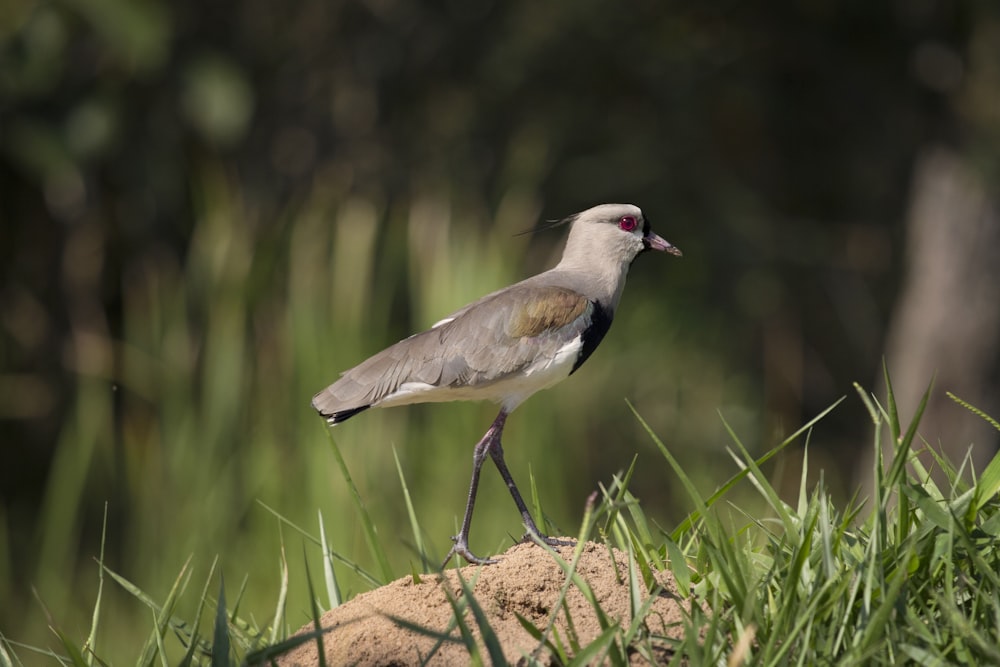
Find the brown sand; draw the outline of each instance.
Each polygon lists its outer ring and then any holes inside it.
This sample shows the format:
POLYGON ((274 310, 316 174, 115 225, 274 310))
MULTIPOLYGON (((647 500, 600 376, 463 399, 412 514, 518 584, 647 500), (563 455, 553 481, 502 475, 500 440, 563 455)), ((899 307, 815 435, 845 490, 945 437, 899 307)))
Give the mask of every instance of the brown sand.
MULTIPOLYGON (((326 665, 390 666, 397 667, 423 664, 437 640, 399 626, 392 617, 443 633, 448 629, 454 615, 443 591, 442 580, 438 575, 423 575, 418 585, 408 576, 370 592, 362 594, 321 617, 326 665)), ((497 636, 508 663, 513 664, 539 650, 539 643, 519 624, 515 612, 543 630, 548 623, 566 576, 554 559, 536 544, 517 544, 499 557, 500 563, 483 567, 461 567, 461 576, 470 586, 497 636)), ((631 619, 629 596, 627 554, 613 550, 617 573, 607 546, 587 542, 576 572, 587 581, 605 614, 626 627, 631 619)), ((678 638, 683 634, 681 601, 673 577, 668 573, 656 574, 662 588, 645 623, 651 635, 678 638)), ((602 632, 594 611, 576 586, 571 586, 566 599, 579 646, 586 646, 602 632)), ((426 665, 463 665, 469 662, 469 652, 462 643, 444 642, 426 665)), ((314 640, 293 649, 278 660, 282 667, 318 665, 317 644, 314 640)), ((461 586, 455 569, 447 570, 443 581, 456 599, 460 597, 461 586)), ((490 659, 469 609, 464 616, 476 639, 486 665, 490 659)), ((560 613, 555 626, 564 646, 570 636, 564 613, 560 613)), ((659 639, 657 652, 665 665, 671 654, 664 641, 659 639)), ((535 654, 542 664, 551 664, 550 654, 544 648, 535 654)), ((560 547, 556 549, 567 562, 572 559, 573 547, 560 547)), ((636 654, 631 654, 632 664, 648 664, 636 654)), ((299 630, 299 634, 313 632, 311 623, 299 630)), ((459 631, 453 628, 450 635, 459 638, 459 631)))

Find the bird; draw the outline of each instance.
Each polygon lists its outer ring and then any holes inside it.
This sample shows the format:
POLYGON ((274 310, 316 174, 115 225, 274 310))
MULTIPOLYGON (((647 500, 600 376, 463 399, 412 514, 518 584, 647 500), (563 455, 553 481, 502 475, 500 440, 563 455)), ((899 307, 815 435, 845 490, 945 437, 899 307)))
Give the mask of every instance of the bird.
POLYGON ((469 548, 470 529, 482 465, 488 455, 494 462, 517 507, 526 530, 523 540, 536 539, 551 545, 568 544, 543 534, 534 522, 506 464, 501 441, 508 416, 531 395, 556 384, 578 370, 605 337, 616 313, 630 266, 637 256, 651 250, 682 256, 681 251, 652 231, 641 209, 633 204, 601 204, 570 216, 557 223, 570 226, 561 260, 551 269, 484 296, 438 321, 429 329, 403 339, 341 374, 340 379, 314 395, 311 405, 332 427, 369 409, 409 404, 466 400, 488 400, 500 405, 499 414, 473 449, 473 470, 462 523, 441 569, 457 554, 470 564, 489 565, 498 560, 476 556, 469 548))

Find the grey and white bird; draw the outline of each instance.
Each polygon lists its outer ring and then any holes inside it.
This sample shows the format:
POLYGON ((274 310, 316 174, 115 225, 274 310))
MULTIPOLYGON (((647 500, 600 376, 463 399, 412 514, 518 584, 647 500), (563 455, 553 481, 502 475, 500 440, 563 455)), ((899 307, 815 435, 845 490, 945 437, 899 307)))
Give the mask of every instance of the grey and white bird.
POLYGON ((633 259, 649 249, 681 256, 681 252, 652 231, 640 208, 629 204, 603 204, 571 216, 564 221, 571 225, 561 261, 552 269, 485 296, 443 318, 430 329, 404 339, 343 373, 341 378, 312 397, 312 405, 333 426, 369 408, 460 400, 489 400, 500 404, 499 414, 474 449, 472 477, 462 525, 444 565, 457 553, 470 563, 487 564, 496 561, 476 556, 469 550, 469 534, 481 468, 488 454, 493 459, 517 506, 528 534, 552 544, 560 543, 544 535, 535 524, 504 460, 501 438, 507 416, 532 394, 555 384, 572 374, 589 358, 610 328, 633 259))

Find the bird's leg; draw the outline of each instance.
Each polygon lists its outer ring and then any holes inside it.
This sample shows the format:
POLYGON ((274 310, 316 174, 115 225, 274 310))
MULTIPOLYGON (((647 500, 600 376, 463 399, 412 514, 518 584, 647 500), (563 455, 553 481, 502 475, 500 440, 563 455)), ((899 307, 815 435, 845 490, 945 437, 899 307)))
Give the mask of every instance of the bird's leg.
POLYGON ((453 545, 442 564, 441 569, 447 566, 453 556, 457 554, 470 563, 483 565, 496 563, 496 559, 482 558, 474 555, 469 548, 468 541, 473 511, 477 494, 481 468, 488 452, 497 467, 520 513, 527 532, 521 541, 525 541, 533 537, 551 546, 572 546, 573 542, 566 541, 548 537, 538 529, 522 497, 504 460, 501 438, 508 413, 502 409, 482 439, 475 445, 473 456, 473 471, 462 526, 458 535, 452 537, 453 545))
POLYGON ((452 537, 453 544, 440 569, 444 569, 453 556, 457 554, 470 563, 483 565, 497 563, 494 559, 476 557, 469 549, 468 542, 472 516, 477 493, 481 468, 488 452, 492 450, 495 441, 498 446, 507 415, 507 411, 501 410, 494 422, 475 447, 473 457, 473 472, 464 516, 461 529, 458 535, 452 537))
POLYGON ((501 443, 502 425, 489 450, 490 455, 499 471, 520 513, 527 532, 522 538, 522 542, 528 540, 533 537, 551 546, 573 546, 574 543, 549 537, 540 531, 536 525, 521 495, 505 462, 501 443))

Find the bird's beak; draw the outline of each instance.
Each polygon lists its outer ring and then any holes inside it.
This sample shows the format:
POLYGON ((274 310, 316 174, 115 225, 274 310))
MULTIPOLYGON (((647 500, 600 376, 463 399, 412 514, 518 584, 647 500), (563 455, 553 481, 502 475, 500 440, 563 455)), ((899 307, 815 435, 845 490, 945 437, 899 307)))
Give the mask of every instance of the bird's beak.
POLYGON ((646 249, 650 249, 667 252, 676 256, 682 256, 682 252, 676 247, 672 245, 664 239, 650 230, 644 235, 643 240, 646 249))

